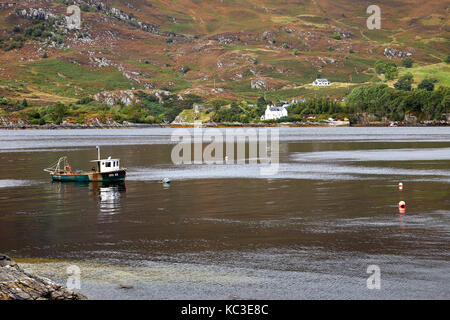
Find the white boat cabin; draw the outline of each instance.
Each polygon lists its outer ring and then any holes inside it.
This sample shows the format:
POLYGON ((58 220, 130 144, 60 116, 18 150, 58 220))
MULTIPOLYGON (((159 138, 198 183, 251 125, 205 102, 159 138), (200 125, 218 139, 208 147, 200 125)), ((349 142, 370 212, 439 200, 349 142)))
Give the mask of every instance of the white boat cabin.
POLYGON ((97 168, 96 170, 101 173, 110 172, 112 172, 120 170, 120 159, 111 159, 111 156, 107 159, 94 160, 90 162, 96 162, 97 164, 97 168))

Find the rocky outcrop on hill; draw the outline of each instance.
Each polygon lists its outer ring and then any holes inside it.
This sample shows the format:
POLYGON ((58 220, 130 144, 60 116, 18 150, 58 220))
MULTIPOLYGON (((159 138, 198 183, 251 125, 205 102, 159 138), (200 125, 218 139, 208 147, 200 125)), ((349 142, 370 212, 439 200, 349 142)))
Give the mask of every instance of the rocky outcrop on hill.
POLYGON ((33 19, 42 20, 48 21, 51 18, 56 19, 59 17, 49 11, 42 8, 29 8, 27 9, 17 10, 17 15, 23 18, 33 20, 33 19))
POLYGON ((251 87, 252 89, 256 89, 263 90, 261 89, 267 90, 267 83, 265 79, 261 78, 257 79, 255 79, 251 80, 251 87))
MULTIPOLYGON (((98 12, 119 20, 147 32, 157 34, 162 34, 168 36, 171 34, 167 33, 160 33, 159 26, 143 22, 134 17, 133 13, 127 13, 117 8, 113 7, 109 8, 106 3, 97 1, 91 1, 77 0, 74 5, 91 7, 93 12, 98 12)), ((44 8, 29 8, 27 9, 19 9, 15 11, 17 15, 23 18, 31 20, 43 20, 47 21, 52 18, 59 22, 62 27, 68 27, 65 23, 65 16, 60 14, 55 14, 44 8)))
POLYGON ((159 32, 159 27, 155 25, 142 22, 131 16, 123 11, 116 8, 111 8, 111 10, 107 12, 110 15, 116 18, 132 25, 139 28, 140 29, 151 33, 155 33, 158 34, 159 32))
POLYGON ((21 268, 8 256, 0 254, 0 300, 83 300, 87 299, 85 296, 77 292, 73 291, 46 278, 31 274, 25 271, 21 268))
POLYGON ((80 5, 86 5, 90 7, 95 11, 100 12, 129 24, 142 30, 152 33, 159 34, 159 26, 153 24, 145 23, 135 18, 133 14, 125 12, 117 8, 113 7, 109 8, 105 2, 98 1, 84 0, 79 0, 75 2, 80 5))
MULTIPOLYGON (((105 91, 95 94, 93 98, 97 101, 105 103, 111 106, 118 104, 122 104, 128 106, 134 101, 139 102, 139 100, 136 95, 134 91, 130 90, 121 90, 117 91, 105 91)), ((166 96, 170 94, 170 92, 162 90, 155 89, 146 92, 151 95, 155 95, 158 99, 160 103, 164 102, 162 96, 166 96)))
POLYGON ((412 56, 412 53, 410 52, 403 51, 393 48, 385 48, 382 54, 388 58, 395 58, 393 57, 403 58, 412 56))
POLYGON ((96 101, 103 102, 110 106, 120 103, 126 106, 128 106, 134 101, 132 100, 137 101, 133 91, 129 90, 120 90, 122 91, 113 92, 109 92, 107 91, 101 92, 95 95, 94 98, 96 101))
POLYGON ((281 80, 267 77, 256 77, 250 81, 250 85, 252 89, 265 90, 276 90, 288 85, 288 82, 286 81, 281 80))

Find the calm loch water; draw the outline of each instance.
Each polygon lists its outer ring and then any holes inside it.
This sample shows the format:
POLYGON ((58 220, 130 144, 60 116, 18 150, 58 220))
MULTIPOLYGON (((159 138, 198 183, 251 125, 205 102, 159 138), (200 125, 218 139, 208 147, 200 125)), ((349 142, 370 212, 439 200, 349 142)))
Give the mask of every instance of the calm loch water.
POLYGON ((450 299, 450 128, 280 128, 280 164, 278 173, 272 176, 260 176, 260 165, 251 164, 195 165, 173 165, 171 159, 173 129, 18 131, 0 131, 0 252, 11 255, 29 270, 65 283, 67 266, 76 265, 81 269, 81 291, 92 299, 415 299, 450 299), (95 145, 102 145, 102 155, 118 157, 128 170, 127 182, 119 185, 52 183, 43 169, 67 154, 74 169, 90 169, 89 160, 96 159, 95 145), (378 265, 381 272, 381 290, 368 290, 368 265, 378 265), (401 199, 407 202, 406 214, 399 214, 397 204, 401 199), (165 176, 173 181, 169 186, 159 183, 165 176), (398 191, 398 181, 404 182, 404 191, 398 191))

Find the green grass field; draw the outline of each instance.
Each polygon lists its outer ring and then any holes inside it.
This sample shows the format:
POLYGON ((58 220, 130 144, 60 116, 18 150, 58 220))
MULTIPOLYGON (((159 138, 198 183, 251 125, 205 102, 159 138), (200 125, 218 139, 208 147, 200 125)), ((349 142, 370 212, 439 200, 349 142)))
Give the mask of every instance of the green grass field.
POLYGON ((443 63, 434 64, 425 66, 419 66, 411 68, 404 68, 400 69, 399 76, 401 76, 409 72, 413 74, 414 78, 414 82, 417 84, 421 82, 424 78, 434 78, 438 80, 437 87, 442 86, 450 86, 450 64, 443 63))
POLYGON ((201 113, 196 114, 193 109, 187 109, 182 111, 179 115, 182 119, 186 122, 192 123, 196 121, 206 122, 210 121, 213 114, 214 113, 208 113, 203 110, 199 112, 201 113))
POLYGON ((36 87, 44 92, 51 93, 62 96, 73 97, 88 94, 94 94, 106 90, 116 90, 136 88, 140 88, 139 84, 132 82, 123 76, 117 69, 111 68, 103 68, 95 70, 84 67, 70 62, 59 60, 45 60, 41 61, 20 65, 20 76, 23 81, 29 85, 36 87))

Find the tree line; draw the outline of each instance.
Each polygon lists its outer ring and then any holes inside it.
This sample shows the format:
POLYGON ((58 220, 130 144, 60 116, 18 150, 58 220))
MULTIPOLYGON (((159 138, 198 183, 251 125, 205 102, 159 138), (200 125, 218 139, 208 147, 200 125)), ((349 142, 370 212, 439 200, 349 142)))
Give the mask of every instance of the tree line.
MULTIPOLYGON (((318 120, 330 117, 355 119, 362 114, 370 114, 377 118, 394 121, 402 121, 408 113, 414 115, 420 120, 444 120, 450 112, 450 88, 442 86, 435 90, 435 79, 424 79, 416 88, 412 88, 413 78, 409 73, 398 79, 393 88, 383 84, 366 85, 354 88, 345 99, 339 100, 328 97, 311 97, 288 107, 289 116, 276 121, 283 122, 306 121, 309 115, 314 115, 318 120)), ((67 104, 59 103, 48 106, 39 106, 28 102, 25 98, 22 102, 8 99, 0 99, 0 113, 10 113, 29 120, 32 124, 61 123, 64 119, 69 118, 76 123, 83 123, 85 118, 95 115, 104 119, 108 117, 120 123, 124 121, 135 123, 171 123, 184 109, 192 109, 195 103, 205 103, 201 97, 191 94, 180 97, 174 94, 158 97, 141 91, 137 93, 138 99, 127 105, 120 103, 113 106, 109 106, 96 101, 89 97, 82 98, 75 103, 67 104)), ((261 122, 260 117, 264 114, 267 105, 274 103, 260 97, 255 105, 250 105, 245 102, 231 102, 216 100, 208 103, 213 109, 211 120, 215 122, 237 122, 242 123, 261 122)))
POLYGON ((430 91, 426 89, 404 90, 389 87, 385 84, 378 84, 376 85, 364 86, 353 89, 346 99, 346 104, 349 113, 353 114, 362 113, 369 113, 381 118, 385 117, 394 121, 400 121, 405 119, 405 115, 409 113, 414 115, 423 120, 444 120, 447 113, 450 112, 450 88, 446 87, 441 87, 436 90, 430 91))

